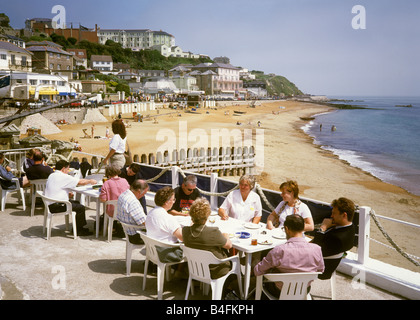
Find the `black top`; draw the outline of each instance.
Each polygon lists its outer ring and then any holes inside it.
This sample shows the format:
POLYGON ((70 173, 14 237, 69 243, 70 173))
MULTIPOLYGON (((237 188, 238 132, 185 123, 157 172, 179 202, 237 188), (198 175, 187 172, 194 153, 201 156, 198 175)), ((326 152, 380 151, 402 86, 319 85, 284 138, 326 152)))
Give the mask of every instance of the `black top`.
POLYGON ((197 198, 201 196, 199 191, 196 188, 190 195, 186 195, 183 190, 181 186, 180 186, 174 189, 175 193, 175 199, 176 199, 171 209, 172 210, 181 211, 183 207, 184 208, 188 208, 189 209, 192 204, 197 198))
POLYGON ((43 165, 44 164, 35 164, 30 167, 26 169, 26 175, 29 180, 46 179, 48 178, 51 173, 53 173, 53 169, 51 167, 43 165))

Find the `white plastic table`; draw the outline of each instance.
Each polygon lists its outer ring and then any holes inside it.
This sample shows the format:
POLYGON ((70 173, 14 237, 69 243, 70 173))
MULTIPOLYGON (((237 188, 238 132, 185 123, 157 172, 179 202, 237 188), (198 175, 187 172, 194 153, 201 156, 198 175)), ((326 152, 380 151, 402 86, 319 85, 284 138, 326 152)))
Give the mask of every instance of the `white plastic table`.
POLYGON ((100 188, 93 188, 92 185, 88 185, 84 186, 81 186, 73 188, 72 191, 77 195, 76 199, 82 204, 84 205, 85 203, 84 199, 87 196, 94 200, 96 204, 96 238, 100 237, 99 236, 99 229, 101 210, 102 205, 99 198, 100 194, 100 188))
MULTIPOLYGON (((252 269, 251 263, 252 261, 252 254, 255 253, 271 249, 278 245, 287 242, 285 234, 281 234, 280 229, 270 230, 266 229, 266 224, 262 223, 258 223, 257 228, 249 228, 249 224, 239 220, 229 217, 229 220, 223 220, 214 211, 205 225, 218 227, 222 233, 229 233, 233 247, 245 254, 245 270, 243 283, 244 293, 244 297, 248 297, 249 292, 250 280, 252 269), (239 238, 236 236, 236 232, 247 232, 251 234, 251 237, 244 239, 239 238), (251 245, 251 239, 257 237, 257 245, 251 245), (210 222, 214 220, 214 223, 210 222)), ((185 217, 177 216, 177 220, 181 223, 182 226, 186 226, 191 225, 191 217, 185 217)))

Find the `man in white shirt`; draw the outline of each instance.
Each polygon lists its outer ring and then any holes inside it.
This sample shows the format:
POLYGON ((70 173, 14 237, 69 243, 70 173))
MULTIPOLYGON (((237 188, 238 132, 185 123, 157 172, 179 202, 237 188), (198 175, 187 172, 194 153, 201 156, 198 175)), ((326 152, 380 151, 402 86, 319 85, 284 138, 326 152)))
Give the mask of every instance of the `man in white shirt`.
MULTIPOLYGON (((97 181, 92 179, 80 179, 69 175, 69 162, 60 159, 56 164, 55 171, 48 178, 44 194, 48 197, 59 200, 66 200, 71 202, 72 206, 72 210, 76 212, 76 216, 77 234, 81 236, 85 236, 93 234, 88 229, 83 227, 86 226, 85 207, 75 200, 69 200, 69 194, 71 189, 77 186, 81 186, 89 184, 96 184, 97 181)), ((55 213, 64 212, 66 209, 64 204, 58 203, 53 203, 48 205, 51 213, 55 213)))

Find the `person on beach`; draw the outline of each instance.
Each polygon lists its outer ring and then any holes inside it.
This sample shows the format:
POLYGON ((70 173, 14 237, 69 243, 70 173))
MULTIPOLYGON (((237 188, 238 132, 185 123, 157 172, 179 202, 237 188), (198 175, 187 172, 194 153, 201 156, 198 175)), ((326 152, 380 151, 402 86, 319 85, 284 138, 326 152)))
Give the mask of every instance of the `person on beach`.
MULTIPOLYGON (((130 186, 130 188, 123 192, 118 198, 117 207, 118 207, 117 214, 117 219, 122 222, 127 224, 134 225, 144 225, 146 220, 146 216, 140 203, 138 200, 146 194, 149 189, 148 183, 140 179, 134 181, 130 186)), ((144 244, 144 243, 136 229, 132 228, 128 228, 126 232, 127 232, 129 238, 129 242, 135 244, 144 244)))
MULTIPOLYGON (((314 238, 311 242, 317 244, 321 247, 323 256, 328 257, 340 254, 351 249, 354 244, 355 232, 355 228, 352 222, 355 212, 355 205, 353 201, 346 198, 342 197, 335 200, 331 203, 332 211, 331 218, 324 219, 319 229, 317 229, 314 238)), ((335 259, 325 259, 325 272, 317 278, 322 279, 329 279, 343 257, 338 257, 335 259)))
MULTIPOLYGON (((81 179, 69 175, 69 163, 65 160, 59 160, 56 164, 54 172, 48 177, 44 193, 46 197, 53 198, 53 199, 70 201, 72 207, 72 211, 76 211, 76 216, 77 234, 81 236, 87 236, 92 234, 89 229, 84 227, 87 224, 85 214, 85 207, 77 201, 69 199, 71 194, 69 190, 76 187, 91 184, 96 184, 96 180, 92 179, 81 179)), ((52 213, 66 212, 66 208, 64 204, 60 203, 53 203, 48 205, 51 212, 52 213)))
POLYGON ((107 165, 107 161, 110 160, 110 164, 120 169, 124 167, 125 163, 125 158, 124 154, 126 147, 127 135, 125 126, 122 120, 114 120, 112 124, 112 130, 114 135, 109 144, 109 152, 103 161, 103 164, 107 165))
MULTIPOLYGON (((232 244, 228 234, 223 234, 218 227, 212 227, 206 226, 207 220, 211 213, 211 208, 207 199, 203 198, 198 198, 192 203, 190 210, 190 214, 193 224, 190 226, 186 226, 182 228, 182 233, 185 246, 197 249, 211 251, 217 258, 222 259, 227 258, 229 255, 228 250, 232 248, 232 244)), ((212 279, 216 279, 228 273, 231 268, 229 261, 216 265, 210 265, 210 272, 212 279)))
POLYGON ((36 150, 37 149, 31 149, 27 151, 26 156, 23 163, 23 171, 26 172, 28 168, 32 166, 34 163, 33 156, 36 150))
POLYGON ((243 175, 239 180, 239 190, 235 190, 230 192, 220 207, 218 213, 222 220, 226 220, 230 217, 243 221, 257 224, 260 222, 262 215, 262 206, 260 196, 252 190, 255 185, 255 180, 254 176, 248 175, 243 175))
POLYGON ((196 187, 197 183, 197 177, 193 175, 187 175, 184 179, 182 184, 174 189, 175 195, 175 202, 169 212, 170 214, 174 215, 189 216, 188 212, 190 208, 192 204, 197 198, 201 196, 199 192, 196 187))
MULTIPOLYGON (((254 268, 254 275, 257 276, 273 272, 283 273, 306 272, 324 272, 324 260, 322 254, 321 247, 316 244, 307 242, 303 235, 305 222, 300 215, 293 214, 287 216, 284 222, 284 226, 287 242, 279 245, 272 249, 268 253, 254 268)), ((269 282, 264 284, 269 292, 275 296, 278 297, 282 288, 282 282, 269 282)))
POLYGON ((281 192, 283 200, 279 204, 272 212, 267 219, 267 229, 271 229, 283 226, 285 220, 288 215, 297 214, 303 217, 305 224, 304 231, 314 231, 314 224, 311 212, 308 206, 299 199, 299 188, 297 182, 289 180, 281 184, 279 188, 281 192))

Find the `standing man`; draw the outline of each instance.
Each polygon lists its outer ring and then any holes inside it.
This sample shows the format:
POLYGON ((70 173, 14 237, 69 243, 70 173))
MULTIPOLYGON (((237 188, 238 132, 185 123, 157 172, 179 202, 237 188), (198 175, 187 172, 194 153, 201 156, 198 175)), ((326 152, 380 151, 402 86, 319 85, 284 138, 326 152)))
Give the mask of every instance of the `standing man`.
POLYGON ((185 177, 182 184, 174 189, 175 195, 175 202, 172 207, 168 212, 173 215, 188 216, 188 213, 183 213, 182 210, 184 208, 188 210, 192 204, 197 198, 201 197, 200 192, 196 189, 197 181, 197 177, 193 175, 190 175, 185 177))
MULTIPOLYGON (((303 218, 299 215, 294 214, 286 217, 284 224, 287 242, 279 245, 272 249, 254 268, 254 274, 257 276, 272 272, 286 273, 303 272, 324 272, 324 261, 322 255, 321 248, 317 245, 312 243, 308 243, 303 235, 305 222, 303 218)), ((276 283, 267 283, 267 288, 273 295, 278 296, 282 287, 282 282, 276 283)))
MULTIPOLYGON (((65 160, 59 160, 56 164, 56 168, 55 172, 49 175, 44 193, 45 196, 59 200, 64 200, 69 201, 72 205, 72 211, 76 211, 76 216, 77 234, 81 236, 93 235, 88 229, 83 227, 87 224, 85 214, 85 207, 77 201, 69 199, 70 190, 75 187, 90 184, 96 184, 97 181, 92 179, 80 179, 69 175, 69 163, 65 160)), ((53 203, 48 205, 51 213, 57 213, 66 211, 65 205, 61 203, 53 203)))
MULTIPOLYGON (((118 198, 117 207, 118 207, 117 214, 117 219, 122 222, 133 225, 144 225, 146 220, 146 216, 141 205, 139 201, 145 195, 149 189, 148 184, 143 180, 137 179, 131 184, 129 189, 123 192, 118 198)), ((134 228, 129 228, 127 231, 130 243, 137 244, 142 244, 144 243, 140 236, 134 228)))
MULTIPOLYGON (((342 197, 332 202, 332 211, 331 218, 324 219, 319 229, 317 229, 314 238, 311 242, 317 244, 321 247, 323 256, 327 257, 339 254, 351 249, 354 244, 355 232, 355 228, 352 222, 355 211, 355 204, 347 198, 342 197)), ((339 264, 342 258, 340 257, 336 259, 325 259, 325 272, 318 277, 321 279, 329 279, 339 264)))

